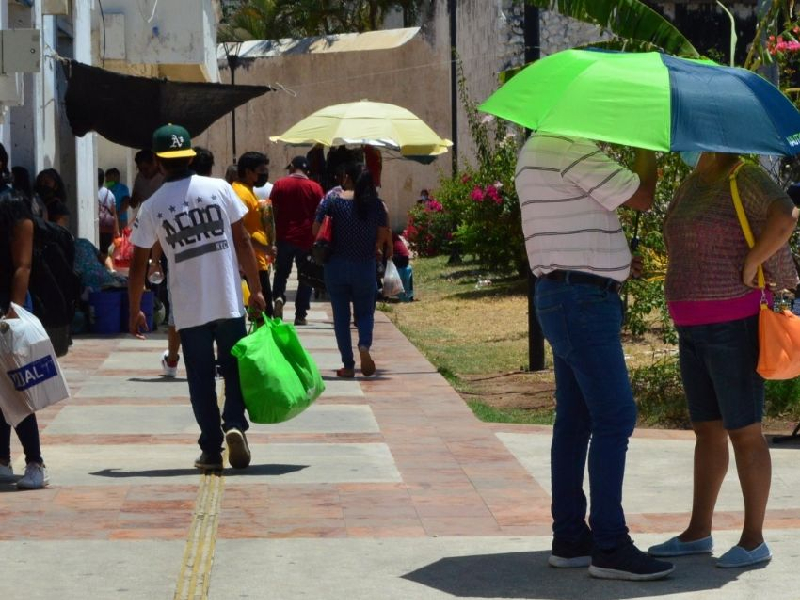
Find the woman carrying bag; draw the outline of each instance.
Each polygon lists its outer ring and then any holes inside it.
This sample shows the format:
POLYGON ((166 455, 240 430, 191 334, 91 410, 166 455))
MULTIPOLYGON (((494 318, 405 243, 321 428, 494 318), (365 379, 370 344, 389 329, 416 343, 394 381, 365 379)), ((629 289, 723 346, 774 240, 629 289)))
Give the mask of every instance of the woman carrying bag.
POLYGON ((376 274, 376 252, 379 247, 386 258, 391 258, 392 249, 386 209, 378 197, 372 176, 361 164, 352 163, 344 166, 340 176, 341 185, 332 189, 319 205, 312 231, 315 238, 326 215, 331 217, 333 229, 329 257, 325 266, 325 283, 332 307, 335 334, 344 367, 335 372, 340 377, 355 377, 355 363, 350 334, 350 303, 352 302, 359 335, 358 346, 361 372, 365 376, 374 375, 376 367, 370 353, 373 335, 375 298, 377 293, 376 274))
POLYGON ((744 503, 744 527, 738 543, 719 557, 717 567, 741 568, 769 561, 772 555, 762 533, 771 480, 771 457, 761 427, 764 399, 764 381, 756 370, 759 357, 759 316, 762 293, 771 304, 771 291, 758 289, 757 275, 760 265, 776 289, 794 288, 798 281, 787 243, 798 217, 790 199, 757 164, 741 164, 738 154, 702 153, 694 171, 684 180, 668 208, 664 230, 669 257, 665 286, 666 302, 679 334, 680 370, 696 441, 694 460, 694 486, 692 516, 683 533, 649 549, 651 556, 674 556, 712 552, 712 518, 717 497, 728 468, 728 441, 732 442, 744 503), (734 205, 734 186, 756 238, 755 248, 749 249, 734 205))
MULTIPOLYGON (((30 299, 27 293, 32 261, 34 231, 32 216, 25 200, 14 195, 6 185, 0 192, 0 311, 9 319, 17 316, 10 307, 10 301, 32 311, 30 299)), ((35 413, 31 413, 14 428, 23 447, 26 464, 24 476, 15 483, 18 489, 37 489, 45 487, 49 484, 49 478, 41 454, 40 437, 37 419, 35 413)), ((10 439, 11 427, 0 412, 0 483, 9 483, 15 481, 10 454, 10 439)), ((0 171, 5 171, 4 163, 0 171)))

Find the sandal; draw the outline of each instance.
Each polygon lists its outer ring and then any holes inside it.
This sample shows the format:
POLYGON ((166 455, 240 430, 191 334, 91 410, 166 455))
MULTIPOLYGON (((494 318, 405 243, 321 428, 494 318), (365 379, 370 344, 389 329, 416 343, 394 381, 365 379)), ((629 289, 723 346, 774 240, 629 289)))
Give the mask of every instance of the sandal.
POLYGON ((336 371, 336 376, 344 378, 352 378, 356 375, 353 368, 347 369, 349 368, 341 368, 336 371))
POLYGON ((360 363, 361 371, 364 376, 371 376, 375 374, 376 370, 376 366, 370 355, 369 348, 360 345, 359 349, 360 359, 360 363))

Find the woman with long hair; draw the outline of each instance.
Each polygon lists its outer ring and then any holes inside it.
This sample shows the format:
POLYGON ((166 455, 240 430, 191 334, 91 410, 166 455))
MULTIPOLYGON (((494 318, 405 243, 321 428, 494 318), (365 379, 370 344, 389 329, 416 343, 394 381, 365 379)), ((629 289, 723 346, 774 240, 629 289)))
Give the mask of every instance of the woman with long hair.
POLYGON ((43 170, 37 175, 34 186, 34 190, 46 207, 48 220, 57 224, 63 227, 68 227, 70 214, 71 214, 67 207, 66 190, 60 175, 56 169, 48 168, 43 170))
MULTIPOLYGON (((32 310, 28 294, 28 284, 31 270, 34 232, 32 216, 27 202, 18 194, 7 188, 0 192, 0 311, 9 319, 17 316, 10 304, 12 302, 27 309, 32 310)), ((24 449, 26 464, 24 475, 17 483, 19 489, 38 489, 48 485, 49 480, 41 454, 38 424, 35 414, 31 414, 14 428, 24 449)), ((14 481, 10 452, 10 434, 11 428, 0 412, 0 482, 10 483, 14 481)))
POLYGON ((387 213, 383 202, 379 199, 371 173, 360 164, 351 163, 344 166, 340 173, 341 185, 330 190, 318 207, 313 229, 315 237, 324 218, 330 216, 333 223, 333 239, 330 258, 325 267, 325 283, 332 308, 335 334, 344 367, 335 372, 340 377, 354 377, 355 363, 350 333, 350 303, 352 302, 359 335, 358 344, 361 373, 368 377, 375 373, 376 367, 370 353, 373 335, 375 299, 377 291, 376 278, 376 254, 380 252, 389 259, 392 252, 387 213))

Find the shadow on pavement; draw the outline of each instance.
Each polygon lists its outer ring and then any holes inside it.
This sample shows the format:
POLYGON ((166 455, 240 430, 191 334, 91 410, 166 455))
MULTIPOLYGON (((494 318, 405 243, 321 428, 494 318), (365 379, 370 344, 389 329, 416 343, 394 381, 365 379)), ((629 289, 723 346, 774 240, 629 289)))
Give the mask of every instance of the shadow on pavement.
POLYGON ((132 382, 147 383, 169 383, 173 382, 178 383, 186 383, 188 380, 184 377, 175 377, 158 376, 154 377, 132 377, 127 380, 132 382))
MULTIPOLYGON (((172 477, 192 475, 198 475, 204 472, 196 468, 186 469, 157 469, 141 471, 123 471, 119 469, 105 469, 101 471, 92 472, 88 473, 95 476, 113 478, 167 477, 172 477)), ((227 468, 222 472, 227 476, 262 476, 266 475, 277 476, 300 471, 309 467, 309 465, 297 465, 266 464, 262 465, 252 465, 246 469, 237 469, 227 468)))
POLYGON ((322 375, 322 379, 325 381, 375 381, 388 380, 393 378, 386 375, 374 375, 366 377, 361 375, 358 373, 353 377, 340 377, 336 375, 322 375))
POLYGON ((709 556, 683 557, 671 560, 676 567, 672 574, 662 581, 648 582, 608 581, 591 578, 586 569, 555 569, 548 566, 549 551, 537 552, 517 552, 447 557, 404 575, 403 579, 424 585, 461 598, 489 598, 567 600, 582 598, 597 600, 610 600, 655 597, 720 588, 736 579, 741 570, 715 568, 713 558, 709 556))

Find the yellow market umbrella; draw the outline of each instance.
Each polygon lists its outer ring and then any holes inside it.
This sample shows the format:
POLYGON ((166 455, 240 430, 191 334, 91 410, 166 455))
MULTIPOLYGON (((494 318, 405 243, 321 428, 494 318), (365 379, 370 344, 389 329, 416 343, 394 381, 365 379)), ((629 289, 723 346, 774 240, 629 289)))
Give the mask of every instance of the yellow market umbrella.
POLYGON ((354 145, 366 144, 395 151, 405 156, 439 155, 445 152, 453 145, 451 141, 440 137, 423 121, 407 109, 397 105, 363 101, 333 105, 320 109, 297 123, 281 135, 268 138, 274 142, 282 142, 294 145, 308 145, 321 144, 327 146, 354 145))

